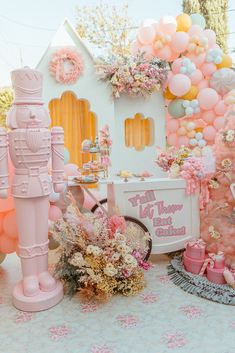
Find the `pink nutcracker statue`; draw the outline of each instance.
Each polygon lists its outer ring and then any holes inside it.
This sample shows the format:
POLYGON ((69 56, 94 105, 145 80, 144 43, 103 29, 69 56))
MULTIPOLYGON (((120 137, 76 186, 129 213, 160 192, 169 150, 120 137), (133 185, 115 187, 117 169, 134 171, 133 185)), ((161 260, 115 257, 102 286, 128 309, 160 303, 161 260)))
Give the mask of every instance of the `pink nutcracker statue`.
POLYGON ((42 73, 28 68, 12 71, 11 77, 15 95, 14 103, 8 114, 7 121, 8 127, 12 130, 7 134, 3 128, 0 132, 1 145, 0 172, 0 197, 6 197, 8 185, 7 166, 7 149, 9 143, 9 151, 15 170, 12 188, 16 209, 19 240, 18 254, 21 260, 23 278, 15 287, 13 293, 13 303, 18 309, 26 311, 38 311, 47 309, 57 304, 63 298, 63 291, 62 284, 54 279, 48 271, 48 227, 49 195, 51 191, 51 182, 48 173, 48 163, 51 156, 52 163, 52 179, 55 192, 63 192, 64 185, 63 181, 64 167, 63 159, 64 143, 63 128, 54 126, 50 132, 48 128, 50 124, 50 117, 42 102, 42 73))

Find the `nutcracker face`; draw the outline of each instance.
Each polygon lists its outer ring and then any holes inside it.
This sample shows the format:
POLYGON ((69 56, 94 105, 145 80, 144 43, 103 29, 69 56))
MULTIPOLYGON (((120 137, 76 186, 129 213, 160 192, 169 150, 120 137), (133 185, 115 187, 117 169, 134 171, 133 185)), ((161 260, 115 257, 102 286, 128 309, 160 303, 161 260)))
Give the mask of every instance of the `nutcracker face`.
POLYGON ((45 127, 49 127, 50 123, 50 117, 48 112, 43 105, 40 105, 33 104, 29 105, 13 105, 8 114, 7 121, 7 125, 11 128, 30 128, 45 127))

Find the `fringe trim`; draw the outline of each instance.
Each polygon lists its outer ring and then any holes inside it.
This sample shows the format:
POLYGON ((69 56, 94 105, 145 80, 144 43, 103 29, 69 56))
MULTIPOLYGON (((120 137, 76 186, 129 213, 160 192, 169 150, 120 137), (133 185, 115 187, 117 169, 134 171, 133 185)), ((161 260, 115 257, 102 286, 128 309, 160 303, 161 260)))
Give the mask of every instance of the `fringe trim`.
POLYGON ((168 266, 168 274, 173 283, 188 293, 220 303, 230 305, 235 305, 235 290, 228 285, 223 285, 215 284, 211 282, 205 277, 197 275, 192 274, 184 270, 182 259, 182 256, 176 256, 170 263, 168 266))

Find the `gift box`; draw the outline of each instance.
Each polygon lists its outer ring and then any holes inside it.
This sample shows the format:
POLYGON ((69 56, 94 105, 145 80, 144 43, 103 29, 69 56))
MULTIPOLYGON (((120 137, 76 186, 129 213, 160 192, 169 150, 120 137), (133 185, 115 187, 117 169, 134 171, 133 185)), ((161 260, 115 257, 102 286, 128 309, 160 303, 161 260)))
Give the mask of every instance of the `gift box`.
POLYGON ((204 260, 205 256, 205 250, 206 246, 205 242, 201 239, 198 239, 187 243, 185 253, 186 251, 186 256, 189 258, 200 260, 204 260))
POLYGON ((207 279, 212 282, 216 284, 226 284, 226 282, 223 274, 224 272, 224 268, 219 268, 211 267, 209 264, 207 267, 207 279))
POLYGON ((192 258, 188 256, 186 250, 183 255, 183 263, 186 270, 186 271, 190 272, 194 274, 199 274, 202 267, 204 263, 205 257, 205 255, 203 259, 198 259, 192 258))
POLYGON ((218 254, 210 253, 208 254, 210 258, 214 261, 214 266, 212 266, 216 269, 224 269, 225 267, 225 260, 224 253, 220 251, 220 252, 216 253, 218 254))

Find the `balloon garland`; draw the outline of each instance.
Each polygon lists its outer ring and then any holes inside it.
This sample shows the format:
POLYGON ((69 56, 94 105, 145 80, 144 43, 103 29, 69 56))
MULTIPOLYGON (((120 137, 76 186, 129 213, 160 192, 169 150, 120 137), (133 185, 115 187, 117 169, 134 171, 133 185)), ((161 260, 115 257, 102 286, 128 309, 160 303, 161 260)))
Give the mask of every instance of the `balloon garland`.
POLYGON ((231 69, 232 65, 232 60, 230 56, 223 53, 222 49, 216 44, 216 36, 215 32, 209 29, 205 29, 205 19, 199 14, 194 14, 190 15, 183 13, 175 18, 171 16, 165 16, 158 21, 152 20, 144 20, 138 31, 136 40, 132 44, 132 54, 134 55, 139 52, 143 53, 148 57, 157 57, 168 62, 171 69, 169 72, 164 94, 167 108, 167 141, 169 145, 178 147, 183 144, 192 148, 199 147, 203 148, 206 145, 214 145, 217 131, 223 128, 225 122, 224 115, 227 109, 226 96, 231 90, 235 88, 235 72, 231 69), (187 124, 194 123, 194 127, 193 131, 188 128, 187 124))
POLYGON ((84 69, 84 61, 80 53, 72 49, 68 48, 63 48, 58 50, 53 54, 52 59, 49 64, 49 70, 52 76, 58 82, 64 84, 74 84, 83 73, 84 69))

